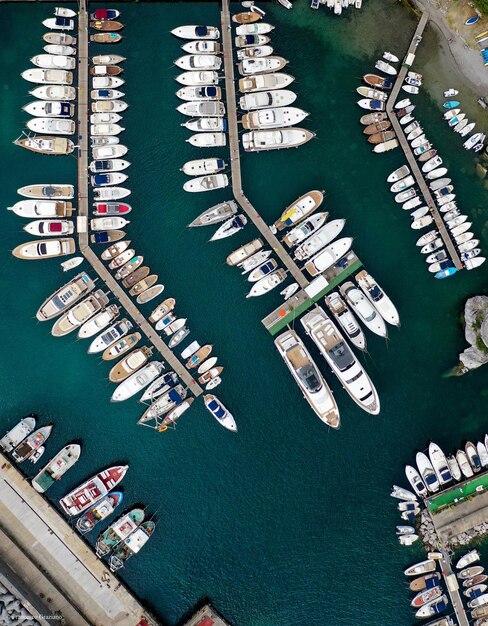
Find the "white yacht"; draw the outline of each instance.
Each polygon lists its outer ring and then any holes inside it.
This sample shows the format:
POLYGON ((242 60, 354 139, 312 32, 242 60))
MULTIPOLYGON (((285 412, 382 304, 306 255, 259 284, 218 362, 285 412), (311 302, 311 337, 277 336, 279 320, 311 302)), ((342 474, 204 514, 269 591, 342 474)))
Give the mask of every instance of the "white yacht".
POLYGON ((341 285, 339 289, 341 293, 346 299, 362 323, 373 332, 378 335, 383 337, 387 337, 387 331, 385 323, 383 319, 379 314, 376 309, 360 290, 351 282, 347 281, 341 285))
POLYGON ((346 219, 337 219, 327 223, 310 236, 306 238, 304 242, 297 247, 294 252, 294 258, 301 260, 306 260, 321 250, 338 236, 343 229, 345 224, 346 219))
POLYGON ((46 54, 39 54, 30 59, 34 66, 44 69, 50 69, 73 70, 76 66, 76 59, 70 56, 46 54))
POLYGON ((72 85, 73 81, 73 72, 59 69, 51 69, 31 68, 33 69, 26 70, 20 75, 29 82, 47 85, 72 85))
POLYGON ((366 337, 355 317, 339 294, 337 292, 333 292, 328 295, 324 299, 327 306, 346 334, 353 345, 359 349, 365 351, 366 349, 366 337))
POLYGON ((46 299, 37 311, 36 316, 39 321, 46 321, 58 316, 76 303, 82 297, 90 293, 95 288, 95 283, 86 272, 81 272, 46 299))
POLYGON ((274 150, 301 146, 311 140, 316 134, 302 128, 284 128, 275 130, 257 130, 242 134, 242 144, 246 152, 256 152, 270 150, 274 150))
POLYGON ((126 81, 118 76, 94 76, 92 79, 92 85, 93 89, 114 89, 122 86, 126 81))
POLYGON ((230 412, 217 397, 211 394, 206 394, 204 397, 204 403, 206 408, 223 427, 233 432, 237 432, 237 426, 234 417, 230 412))
POLYGON ((26 113, 35 117, 67 118, 72 117, 75 111, 75 105, 67 101, 66 102, 60 101, 36 100, 38 101, 31 102, 24 106, 23 109, 26 113))
POLYGON ((183 51, 189 54, 221 54, 221 47, 220 43, 214 40, 196 40, 194 41, 190 41, 182 45, 183 51))
POLYGON ((186 86, 179 89, 176 93, 176 95, 179 99, 187 101, 214 101, 222 99, 222 91, 220 87, 214 86, 186 86))
POLYGON ((192 135, 189 139, 185 140, 192 145, 196 147, 222 147, 226 145, 226 135, 223 133, 212 133, 207 132, 203 133, 199 133, 192 135))
POLYGON ((441 486, 450 482, 454 479, 453 478, 449 469, 445 454, 439 446, 432 441, 429 445, 429 457, 437 477, 441 486))
POLYGON ((285 58, 278 56, 267 56, 269 57, 253 58, 247 58, 241 61, 238 65, 239 72, 244 76, 250 75, 261 74, 280 71, 285 67, 288 62, 285 58))
POLYGON ((272 290, 285 281, 287 277, 286 271, 280 268, 259 279, 253 286, 245 298, 260 296, 272 290))
POLYGON ((181 69, 186 71, 201 70, 219 70, 222 64, 222 60, 219 56, 213 55, 184 55, 174 61, 174 64, 181 69))
POLYGON ((164 368, 163 363, 156 361, 152 361, 132 374, 118 385, 111 396, 111 401, 116 402, 124 401, 141 391, 149 385, 160 375, 164 368))
POLYGON ((50 55, 72 56, 76 54, 76 48, 72 46, 67 45, 55 44, 46 44, 43 48, 46 53, 50 55))
POLYGON ((78 338, 88 338, 92 337, 108 326, 111 322, 117 318, 120 310, 116 304, 108 306, 104 309, 82 324, 78 332, 78 338))
POLYGON ((52 335, 58 337, 66 335, 79 327, 103 308, 108 305, 108 296, 100 289, 95 291, 87 297, 79 302, 57 320, 53 326, 51 332, 52 335))
POLYGON ((321 307, 316 307, 300 319, 306 333, 310 336, 346 391, 358 406, 370 414, 377 415, 380 411, 380 402, 375 387, 364 369, 350 349, 341 333, 321 307))
POLYGON ((241 25, 236 28, 236 33, 238 36, 247 35, 264 35, 270 33, 274 28, 274 26, 268 23, 261 22, 255 23, 245 24, 241 25))
POLYGON ((3 436, 0 440, 0 446, 4 451, 9 452, 16 448, 18 444, 34 431, 36 424, 36 418, 33 414, 28 416, 20 421, 3 436))
POLYGON ((67 119, 40 117, 42 118, 34 118, 27 121, 27 127, 34 132, 39 133, 45 133, 51 135, 72 135, 75 131, 76 125, 74 120, 67 119))
POLYGON ((217 85, 219 81, 219 76, 217 72, 213 70, 201 70, 199 71, 187 71, 182 73, 175 78, 177 82, 183 85, 192 86, 196 86, 217 85))
POLYGON ((271 129, 292 126, 301 122, 308 116, 308 113, 301 109, 296 107, 278 107, 263 109, 248 113, 242 117, 242 124, 244 129, 271 129))
POLYGON ((217 158, 209 158, 205 159, 192 160, 185 163, 181 169, 187 176, 200 176, 204 175, 215 174, 225 169, 226 165, 223 159, 217 158))
POLYGON ((29 91, 29 94, 36 98, 43 100, 52 100, 71 101, 76 99, 77 92, 75 88, 70 86, 53 84, 55 85, 42 85, 34 89, 29 91))
POLYGON ((239 90, 243 93, 249 93, 273 90, 281 89, 286 87, 292 83, 295 79, 294 77, 288 74, 279 72, 279 73, 262 74, 246 77, 239 80, 239 90))
POLYGON ((259 109, 265 109, 269 107, 286 107, 292 104, 296 100, 297 96, 293 91, 285 89, 274 89, 276 90, 262 91, 254 93, 247 93, 239 98, 239 107, 243 110, 247 111, 259 109))
POLYGON ((213 26, 189 25, 185 25, 173 29, 171 33, 177 37, 182 39, 193 40, 197 39, 200 40, 218 40, 220 36, 219 28, 213 26))
POLYGON ((98 335, 91 343, 88 349, 88 353, 91 354, 103 352, 107 348, 123 337, 133 328, 133 324, 126 317, 111 326, 98 335))
POLYGON ((340 422, 339 410, 332 393, 315 363, 297 334, 291 329, 279 335, 275 340, 275 344, 279 352, 306 399, 319 418, 333 428, 339 428, 340 422))
POLYGON ((319 212, 312 215, 300 222, 298 226, 289 231, 282 241, 286 245, 290 248, 299 244, 321 228, 324 224, 328 217, 328 212, 319 212))
POLYGON ((332 243, 312 257, 305 265, 306 271, 313 277, 317 276, 329 268, 350 250, 353 240, 351 237, 344 237, 332 243))
POLYGON ((414 467, 410 465, 405 465, 405 473, 407 478, 415 492, 418 496, 424 498, 428 495, 428 491, 418 471, 414 467))
POLYGON ((246 47, 237 51, 237 58, 241 61, 245 59, 254 58, 259 58, 266 57, 272 55, 273 51, 273 47, 269 45, 261 45, 263 46, 250 47, 246 47))
POLYGON ((193 132, 224 132, 227 128, 227 123, 225 119, 221 117, 198 117, 188 120, 180 125, 184 127, 193 132))
POLYGON ((416 456, 416 462, 418 470, 423 481, 429 491, 433 493, 439 490, 440 486, 439 482, 433 467, 428 457, 422 452, 418 452, 416 456))
POLYGON ((182 188, 186 191, 194 193, 199 192, 203 192, 221 189, 227 187, 229 183, 227 174, 213 174, 215 175, 210 175, 193 178, 185 183, 182 188))
POLYGON ((177 107, 178 112, 191 117, 223 117, 225 114, 225 105, 219 101, 205 101, 201 102, 195 101, 197 102, 185 102, 177 107))
POLYGON ((368 299, 377 310, 385 321, 392 325, 399 326, 400 322, 398 311, 390 299, 381 288, 376 281, 370 274, 363 270, 355 276, 357 282, 359 286, 368 299))

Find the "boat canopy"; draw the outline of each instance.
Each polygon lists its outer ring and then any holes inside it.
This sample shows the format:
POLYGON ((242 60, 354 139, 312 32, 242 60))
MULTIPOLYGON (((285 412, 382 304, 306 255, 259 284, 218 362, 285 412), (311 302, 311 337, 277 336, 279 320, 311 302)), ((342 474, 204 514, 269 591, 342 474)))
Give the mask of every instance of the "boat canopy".
POLYGON ((195 31, 196 36, 199 37, 203 37, 207 36, 208 32, 208 28, 205 26, 196 26, 195 31))
POLYGON ((107 231, 101 231, 97 232, 94 232, 93 235, 95 244, 96 243, 100 243, 100 244, 109 242, 109 235, 107 231))
POLYGON ((56 17, 55 20, 55 25, 58 26, 70 26, 71 22, 71 19, 67 17, 56 17))
POLYGON ((93 16, 95 20, 108 20, 113 19, 117 17, 117 12, 116 10, 106 9, 98 9, 94 12, 93 16))

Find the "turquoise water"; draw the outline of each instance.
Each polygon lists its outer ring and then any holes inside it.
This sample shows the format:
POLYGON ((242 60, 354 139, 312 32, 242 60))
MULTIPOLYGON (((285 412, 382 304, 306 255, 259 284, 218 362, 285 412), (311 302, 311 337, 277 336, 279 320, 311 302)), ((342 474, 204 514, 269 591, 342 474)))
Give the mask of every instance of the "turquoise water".
MULTIPOLYGON (((130 106, 124 117, 124 142, 129 146, 131 201, 129 236, 177 301, 178 314, 188 317, 193 339, 212 344, 226 370, 218 394, 235 414, 239 429, 237 436, 220 428, 197 401, 175 430, 161 435, 135 424, 142 410, 135 401, 111 405, 107 365, 86 354, 87 345, 70 336, 56 341, 34 317, 39 304, 66 279, 56 261, 30 264, 13 259, 8 251, 25 239, 19 217, 4 213, 0 238, 3 267, 3 322, 1 326, 0 430, 32 410, 55 425, 47 456, 72 439, 83 441, 81 462, 49 494, 54 500, 103 466, 126 461, 131 466, 123 484, 126 506, 142 502, 158 521, 157 534, 122 574, 123 579, 166 625, 172 625, 205 596, 233 623, 242 626, 405 626, 414 622, 401 570, 423 552, 399 547, 393 532, 399 516, 388 494, 392 482, 404 482, 402 466, 433 437, 447 451, 484 432, 488 388, 485 369, 461 378, 442 378, 442 374, 456 363, 464 342, 458 319, 467 296, 486 292, 486 271, 465 272, 448 281, 433 281, 414 245, 417 235, 409 229, 407 216, 396 207, 384 178, 403 162, 399 152, 373 156, 359 128, 355 88, 384 48, 403 54, 416 23, 396 4, 387 0, 365 3, 364 9, 337 20, 325 9, 312 13, 307 3, 296 0, 293 12, 269 5, 275 50, 290 60, 289 72, 296 76, 297 105, 311 112, 305 126, 316 131, 318 138, 296 151, 246 155, 242 162, 246 194, 269 223, 295 198, 311 188, 326 189, 325 207, 335 217, 347 217, 346 234, 355 237, 354 250, 399 307, 402 328, 391 330, 388 343, 370 335, 364 361, 381 395, 382 413, 374 418, 358 410, 321 364, 341 407, 342 429, 330 432, 307 407, 259 320, 280 302, 276 294, 246 302, 247 281, 223 262, 229 251, 257 235, 251 225, 231 240, 207 244, 209 231, 185 227, 206 206, 231 197, 224 191, 195 197, 181 190, 185 178, 177 168, 199 154, 183 140, 189 135, 180 126, 172 61, 180 55, 179 42, 168 34, 179 23, 219 23, 218 6, 211 3, 123 4, 124 41, 115 51, 126 56, 124 90, 130 106)), ((16 188, 32 182, 76 182, 76 159, 35 156, 12 145, 27 116, 19 109, 27 100, 27 85, 19 76, 31 56, 40 52, 41 22, 50 12, 48 4, 1 4, 0 8, 2 97, 1 136, 2 145, 1 196, 4 207, 17 201, 16 188)), ((438 89, 418 96, 418 116, 450 168, 460 203, 474 219, 486 250, 486 192, 474 173, 474 162, 441 121, 438 90, 454 84, 436 55, 434 35, 427 31, 418 55, 418 70, 447 78, 438 89)))

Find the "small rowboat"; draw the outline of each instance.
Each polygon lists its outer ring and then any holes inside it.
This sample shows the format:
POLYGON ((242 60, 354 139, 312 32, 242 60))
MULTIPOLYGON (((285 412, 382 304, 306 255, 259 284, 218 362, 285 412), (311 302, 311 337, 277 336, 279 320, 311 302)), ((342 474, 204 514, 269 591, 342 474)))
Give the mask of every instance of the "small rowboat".
POLYGON ((99 31, 103 31, 112 32, 121 30, 125 26, 121 23, 116 21, 107 20, 109 21, 101 20, 90 21, 90 27, 94 29, 99 31))
POLYGON ((233 22, 239 24, 246 24, 253 23, 259 21, 262 17, 258 13, 252 12, 242 12, 233 16, 232 19, 233 22))
POLYGON ((146 303, 158 296, 164 289, 164 285, 158 284, 144 291, 137 298, 137 303, 140 304, 146 303))
POLYGON ((97 43, 104 43, 108 44, 113 43, 119 43, 123 37, 117 33, 98 33, 90 36, 90 41, 97 43))

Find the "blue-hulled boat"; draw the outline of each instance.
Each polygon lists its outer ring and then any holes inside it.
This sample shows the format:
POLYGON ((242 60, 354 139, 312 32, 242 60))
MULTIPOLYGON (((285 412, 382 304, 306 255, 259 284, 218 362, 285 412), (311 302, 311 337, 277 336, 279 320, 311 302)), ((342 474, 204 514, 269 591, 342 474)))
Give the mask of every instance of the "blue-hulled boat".
POLYGON ((435 278, 438 279, 442 279, 447 278, 455 274, 457 271, 455 267, 449 267, 439 271, 435 274, 435 278))
POLYGON ((449 109, 453 109, 459 106, 461 102, 457 101, 448 101, 443 104, 443 106, 444 108, 449 109))

